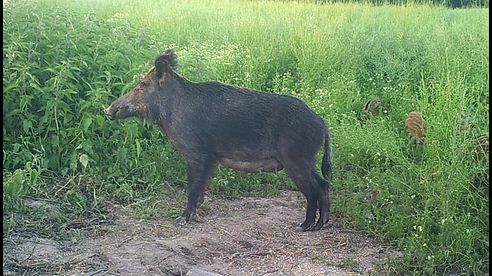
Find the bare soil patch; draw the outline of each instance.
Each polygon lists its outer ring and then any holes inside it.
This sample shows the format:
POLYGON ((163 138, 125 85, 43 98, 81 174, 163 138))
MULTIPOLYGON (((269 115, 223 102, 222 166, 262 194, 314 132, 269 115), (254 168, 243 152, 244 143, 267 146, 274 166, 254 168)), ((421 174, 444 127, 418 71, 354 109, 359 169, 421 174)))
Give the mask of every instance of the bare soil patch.
POLYGON ((276 197, 264 198, 247 197, 235 200, 214 199, 198 221, 182 226, 177 226, 171 219, 165 218, 149 221, 141 221, 134 218, 129 212, 118 206, 114 206, 115 224, 100 226, 106 228, 96 234, 88 234, 78 242, 61 241, 32 237, 21 236, 13 234, 3 240, 4 244, 3 266, 5 275, 25 274, 30 275, 44 275, 48 274, 67 275, 81 274, 88 275, 185 275, 191 270, 201 270, 226 275, 369 275, 374 273, 378 264, 383 262, 387 256, 394 256, 398 254, 395 250, 357 232, 344 229, 336 217, 332 217, 327 226, 316 232, 301 232, 298 224, 304 220, 304 198, 299 192, 287 191, 276 197))

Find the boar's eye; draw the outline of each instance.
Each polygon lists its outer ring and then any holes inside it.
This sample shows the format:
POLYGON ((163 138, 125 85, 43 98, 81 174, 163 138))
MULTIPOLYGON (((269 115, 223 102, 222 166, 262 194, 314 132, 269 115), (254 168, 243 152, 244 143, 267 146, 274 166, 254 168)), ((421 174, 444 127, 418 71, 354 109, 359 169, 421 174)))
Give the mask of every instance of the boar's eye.
POLYGON ((144 87, 148 87, 149 85, 149 80, 145 80, 143 81, 142 82, 142 86, 144 87))

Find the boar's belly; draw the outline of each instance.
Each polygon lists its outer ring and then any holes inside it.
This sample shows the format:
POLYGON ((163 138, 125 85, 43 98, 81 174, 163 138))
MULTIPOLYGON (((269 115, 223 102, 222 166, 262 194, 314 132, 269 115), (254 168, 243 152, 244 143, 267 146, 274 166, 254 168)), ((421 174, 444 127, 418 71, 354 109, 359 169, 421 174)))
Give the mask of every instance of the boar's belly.
POLYGON ((218 161, 223 165, 223 166, 234 169, 247 172, 268 172, 279 171, 283 169, 283 167, 280 162, 273 158, 267 159, 263 159, 251 161, 240 161, 227 158, 223 158, 218 161))

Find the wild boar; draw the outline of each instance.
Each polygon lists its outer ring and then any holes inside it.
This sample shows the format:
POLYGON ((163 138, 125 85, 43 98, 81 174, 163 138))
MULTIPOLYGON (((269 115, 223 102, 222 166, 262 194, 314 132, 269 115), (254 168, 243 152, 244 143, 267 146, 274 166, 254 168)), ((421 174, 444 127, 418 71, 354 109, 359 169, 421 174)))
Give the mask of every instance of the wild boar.
POLYGON ((155 65, 132 90, 114 101, 104 112, 112 119, 122 119, 134 116, 147 119, 158 125, 187 163, 187 203, 181 216, 176 219, 177 224, 189 222, 195 215, 210 177, 213 173, 217 163, 229 168, 247 172, 275 172, 284 169, 307 199, 306 217, 300 226, 303 231, 320 229, 329 221, 330 203, 328 193, 332 167, 330 135, 328 125, 302 101, 294 97, 258 91, 213 81, 203 82, 193 82, 176 73, 177 57, 173 50, 169 49, 155 59, 155 65), (316 155, 322 145, 324 150, 321 167, 323 178, 316 171, 316 155), (318 210, 320 216, 315 223, 318 210))

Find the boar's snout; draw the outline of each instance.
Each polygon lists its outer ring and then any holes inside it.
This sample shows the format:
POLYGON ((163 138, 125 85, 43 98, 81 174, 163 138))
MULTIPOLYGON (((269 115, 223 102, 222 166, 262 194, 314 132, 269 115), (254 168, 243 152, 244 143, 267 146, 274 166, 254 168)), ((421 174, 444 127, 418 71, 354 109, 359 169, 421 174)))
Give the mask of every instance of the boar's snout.
POLYGON ((104 108, 104 112, 110 119, 114 119, 114 111, 111 110, 111 106, 108 106, 105 110, 104 108))
POLYGON ((104 110, 104 113, 111 119, 123 119, 132 116, 133 114, 131 106, 130 106, 115 102, 116 103, 112 103, 109 107, 104 110))
POLYGON ((142 114, 142 105, 136 105, 131 97, 125 96, 119 99, 118 99, 112 103, 109 107, 104 110, 104 113, 112 119, 124 119, 129 117, 138 116, 142 114))

